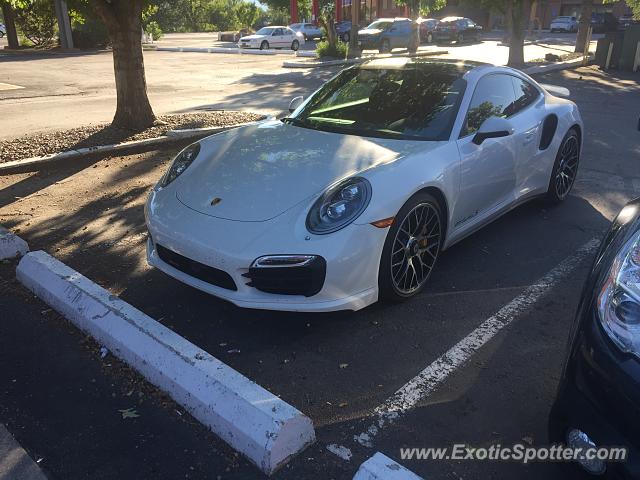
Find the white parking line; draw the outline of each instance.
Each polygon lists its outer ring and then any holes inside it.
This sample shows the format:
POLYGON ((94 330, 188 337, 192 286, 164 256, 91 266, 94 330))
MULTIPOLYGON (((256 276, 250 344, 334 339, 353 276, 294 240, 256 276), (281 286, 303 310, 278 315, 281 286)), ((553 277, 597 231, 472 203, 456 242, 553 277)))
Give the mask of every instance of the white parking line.
POLYGON ((575 253, 564 260, 534 284, 528 287, 519 295, 488 319, 403 386, 381 405, 374 410, 378 420, 364 432, 353 437, 355 441, 366 447, 372 447, 373 439, 384 425, 410 410, 436 390, 448 377, 467 362, 479 349, 493 338, 497 333, 530 308, 552 288, 571 273, 585 258, 593 253, 599 245, 599 240, 594 238, 579 248, 575 253))
POLYGON ((5 83, 0 83, 0 91, 11 90, 22 89, 26 88, 22 86, 5 83))

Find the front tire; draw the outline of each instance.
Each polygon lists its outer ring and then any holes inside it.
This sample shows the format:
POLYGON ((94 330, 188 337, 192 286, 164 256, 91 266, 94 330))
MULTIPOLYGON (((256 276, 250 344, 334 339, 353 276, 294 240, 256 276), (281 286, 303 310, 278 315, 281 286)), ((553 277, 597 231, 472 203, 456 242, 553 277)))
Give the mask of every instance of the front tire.
POLYGON ((566 199, 571 191, 575 182, 580 158, 580 138, 577 130, 573 127, 566 134, 558 151, 552 172, 546 196, 547 200, 552 203, 559 203, 566 199))
POLYGON ((387 235, 380 262, 378 282, 380 298, 387 301, 398 302, 414 296, 420 292, 426 284, 436 263, 441 247, 443 239, 443 228, 442 213, 439 203, 432 195, 425 193, 418 193, 408 200, 398 213, 387 235))
POLYGON ((342 35, 342 41, 345 43, 349 43, 350 39, 350 34, 347 32, 342 35))
POLYGON ((269 43, 267 41, 263 41, 260 46, 260 50, 268 50, 269 48, 269 43))
POLYGON ((461 44, 464 43, 464 35, 463 33, 459 33, 457 36, 457 44, 461 44))
POLYGON ((298 51, 299 47, 299 42, 298 40, 294 40, 291 45, 291 50, 296 51, 298 51))

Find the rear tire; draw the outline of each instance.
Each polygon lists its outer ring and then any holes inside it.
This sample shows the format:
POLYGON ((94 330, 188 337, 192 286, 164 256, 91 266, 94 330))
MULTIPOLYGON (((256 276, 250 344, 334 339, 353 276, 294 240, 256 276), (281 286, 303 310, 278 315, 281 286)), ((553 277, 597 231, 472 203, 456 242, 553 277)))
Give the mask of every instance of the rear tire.
POLYGON ((291 50, 296 51, 298 51, 299 47, 299 42, 298 40, 294 40, 291 45, 291 50))
POLYGON ((457 36, 457 44, 461 44, 464 43, 464 35, 463 33, 459 33, 457 36))
POLYGON ((443 229, 442 210, 437 200, 431 195, 427 193, 418 193, 409 199, 398 212, 393 223, 389 229, 380 261, 378 280, 380 299, 397 303, 417 295, 425 286, 437 261, 443 240, 443 229))
POLYGON ((348 33, 344 33, 342 36, 342 41, 345 43, 349 43, 350 38, 350 34, 348 33))
POLYGON ((432 33, 428 33, 426 39, 427 43, 431 44, 432 42, 433 44, 433 35, 432 33))
POLYGON ((580 138, 578 132, 575 128, 571 128, 567 133, 564 138, 557 153, 548 188, 546 198, 550 203, 555 204, 562 202, 567 198, 573 187, 577 175, 580 157, 580 138))
POLYGON ((269 43, 267 41, 263 41, 260 46, 260 50, 265 50, 269 49, 269 43))

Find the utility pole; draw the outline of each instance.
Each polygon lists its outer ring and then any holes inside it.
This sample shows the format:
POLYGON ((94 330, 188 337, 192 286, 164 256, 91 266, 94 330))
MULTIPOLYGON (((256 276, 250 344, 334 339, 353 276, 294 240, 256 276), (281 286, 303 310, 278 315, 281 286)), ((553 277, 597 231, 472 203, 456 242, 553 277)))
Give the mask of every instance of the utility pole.
POLYGON ((55 8, 59 30, 60 45, 64 49, 73 49, 73 42, 72 33, 68 11, 68 8, 65 0, 54 0, 55 8))

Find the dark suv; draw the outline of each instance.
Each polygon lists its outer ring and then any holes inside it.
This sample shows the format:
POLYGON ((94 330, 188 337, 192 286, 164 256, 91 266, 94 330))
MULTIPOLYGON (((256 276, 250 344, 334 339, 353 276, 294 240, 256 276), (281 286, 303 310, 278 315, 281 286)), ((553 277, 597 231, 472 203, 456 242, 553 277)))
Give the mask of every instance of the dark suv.
POLYGON ((458 43, 462 43, 466 41, 479 41, 482 30, 482 26, 477 24, 469 18, 457 17, 444 17, 436 27, 434 33, 434 39, 437 41, 455 41, 458 43))
POLYGON ((407 18, 394 18, 392 19, 380 19, 375 21, 364 29, 358 32, 358 42, 361 49, 378 49, 381 53, 388 52, 395 48, 408 48, 411 39, 412 21, 407 18))
POLYGON ((609 13, 592 13, 591 24, 594 33, 602 33, 616 31, 619 29, 619 23, 617 18, 613 14, 609 13))

